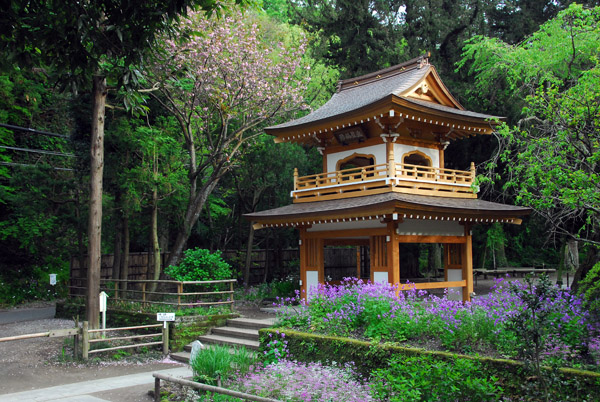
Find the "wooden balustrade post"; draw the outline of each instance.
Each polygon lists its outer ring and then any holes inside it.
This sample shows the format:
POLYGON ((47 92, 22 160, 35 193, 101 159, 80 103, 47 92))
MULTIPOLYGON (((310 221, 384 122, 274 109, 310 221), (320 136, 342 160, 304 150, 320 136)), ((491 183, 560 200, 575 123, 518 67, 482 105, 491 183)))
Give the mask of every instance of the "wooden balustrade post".
POLYGON ((366 179, 366 171, 364 167, 361 170, 361 181, 363 181, 363 183, 366 179))
POLYGON ((471 182, 472 184, 475 180, 476 174, 476 170, 474 162, 471 162, 470 168, 471 176, 471 182))
POLYGON ((297 191, 298 173, 298 169, 296 168, 294 168, 294 191, 297 191))
MULTIPOLYGON (((396 177, 396 166, 394 152, 393 147, 390 147, 390 149, 388 153, 388 177, 395 179, 396 177)), ((397 183, 394 179, 392 182, 392 186, 393 186, 397 183)))
POLYGON ((84 321, 83 323, 82 334, 82 358, 87 361, 89 354, 89 350, 90 346, 89 341, 89 325, 88 321, 84 321))
POLYGON ((336 183, 339 184, 341 183, 341 173, 342 172, 338 171, 336 173, 336 183))

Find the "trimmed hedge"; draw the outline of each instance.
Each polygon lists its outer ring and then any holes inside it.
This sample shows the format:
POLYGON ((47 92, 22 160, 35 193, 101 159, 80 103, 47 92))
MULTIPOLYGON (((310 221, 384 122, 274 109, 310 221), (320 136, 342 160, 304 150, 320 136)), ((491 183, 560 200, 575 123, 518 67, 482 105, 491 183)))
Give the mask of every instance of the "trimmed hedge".
MULTIPOLYGON (((387 367, 392 356, 427 356, 445 361, 453 361, 457 359, 465 359, 479 362, 483 368, 482 376, 496 376, 499 380, 499 385, 504 389, 506 396, 523 396, 523 389, 529 381, 536 380, 527 377, 523 363, 514 360, 462 355, 452 353, 404 347, 389 343, 371 343, 354 339, 299 332, 287 329, 267 328, 260 330, 260 347, 261 353, 268 349, 267 345, 273 337, 282 338, 276 333, 284 333, 289 353, 295 360, 307 362, 316 361, 326 362, 333 361, 340 363, 354 362, 359 373, 367 377, 376 369, 387 367)), ((600 373, 579 370, 568 368, 561 368, 556 373, 560 378, 562 385, 553 390, 554 400, 600 400, 600 373)))

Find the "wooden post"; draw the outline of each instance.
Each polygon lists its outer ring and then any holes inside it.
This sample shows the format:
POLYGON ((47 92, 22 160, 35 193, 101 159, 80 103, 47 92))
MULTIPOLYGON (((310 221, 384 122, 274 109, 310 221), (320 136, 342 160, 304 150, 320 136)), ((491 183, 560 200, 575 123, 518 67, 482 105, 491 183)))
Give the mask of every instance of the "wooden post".
POLYGON ((296 168, 294 168, 294 191, 298 190, 297 189, 298 173, 298 169, 296 168))
POLYGON ((183 282, 179 282, 177 285, 178 301, 177 309, 179 309, 181 304, 181 295, 183 292, 183 282))
MULTIPOLYGON (((73 358, 77 360, 78 354, 78 346, 81 330, 79 330, 79 332, 73 336, 73 358)), ((75 327, 79 329, 79 316, 77 316, 74 321, 75 323, 75 327)))
POLYGON ((142 303, 145 307, 146 303, 146 284, 144 281, 142 284, 142 303))
POLYGON ((114 295, 114 300, 118 300, 118 295, 119 283, 117 282, 115 282, 114 287, 115 297, 114 295))
POLYGON ((155 378, 154 396, 154 400, 155 402, 159 402, 161 401, 160 388, 160 378, 156 377, 155 378))
POLYGON ((473 272, 472 249, 472 238, 469 225, 465 225, 465 234, 466 242, 462 245, 463 255, 462 261, 463 269, 462 271, 463 279, 466 280, 467 286, 463 288, 463 301, 466 302, 471 301, 471 295, 473 292, 473 272))
POLYGON ((89 326, 88 321, 84 321, 83 323, 82 334, 82 358, 85 360, 89 359, 88 358, 88 354, 90 345, 89 342, 89 326))
POLYGON ((163 351, 163 355, 168 355, 169 351, 169 324, 165 320, 162 330, 163 351))
MULTIPOLYGON (((230 282, 230 292, 231 290, 230 297, 230 302, 231 300, 230 309, 233 314, 234 308, 234 292, 233 294, 234 288, 234 283, 232 282, 230 282)), ((268 258, 268 253, 266 253, 266 258, 268 258)))

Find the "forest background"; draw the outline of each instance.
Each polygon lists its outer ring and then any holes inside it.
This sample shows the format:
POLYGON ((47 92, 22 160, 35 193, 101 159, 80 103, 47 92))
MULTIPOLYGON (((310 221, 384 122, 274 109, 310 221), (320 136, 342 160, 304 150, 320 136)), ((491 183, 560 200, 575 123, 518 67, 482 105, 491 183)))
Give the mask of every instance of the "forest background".
MULTIPOLYGON (((298 117, 325 103, 336 89, 337 80, 357 76, 399 63, 428 52, 444 82, 467 109, 507 117, 507 124, 496 137, 482 136, 452 143, 446 151, 446 167, 465 170, 473 160, 482 174, 480 198, 533 206, 536 212, 520 226, 476 226, 473 256, 477 266, 547 266, 576 269, 578 259, 583 262, 577 276, 583 277, 598 260, 598 162, 600 78, 598 74, 598 1, 585 2, 525 0, 265 0, 247 5, 242 13, 233 2, 209 17, 191 11, 181 18, 175 31, 161 32, 152 53, 128 66, 128 72, 107 78, 102 212, 102 253, 114 253, 117 279, 132 252, 171 252, 169 263, 175 263, 184 249, 237 250, 240 257, 231 261, 241 277, 250 262, 243 258, 246 250, 295 248, 298 236, 292 229, 254 231, 242 214, 289 204, 295 167, 302 176, 320 171, 321 161, 316 149, 290 144, 275 144, 262 128, 298 117), (583 97, 581 102, 571 102, 574 93, 583 97), (574 133, 575 139, 560 137, 566 132, 574 133), (548 56, 547 48, 562 49, 548 56)), ((67 284, 71 257, 84 261, 88 245, 87 224, 90 202, 90 116, 93 103, 91 82, 66 86, 65 71, 49 63, 7 57, 0 66, 0 305, 56 296, 56 289, 48 286, 50 272, 58 274, 59 283, 67 284)), ((99 62, 103 65, 123 66, 123 59, 108 51, 99 62)), ((407 250, 403 258, 418 261, 433 250, 407 250)), ((10 29, 0 32, 3 45, 21 40, 10 29)), ((276 269, 266 279, 277 277, 276 269)))

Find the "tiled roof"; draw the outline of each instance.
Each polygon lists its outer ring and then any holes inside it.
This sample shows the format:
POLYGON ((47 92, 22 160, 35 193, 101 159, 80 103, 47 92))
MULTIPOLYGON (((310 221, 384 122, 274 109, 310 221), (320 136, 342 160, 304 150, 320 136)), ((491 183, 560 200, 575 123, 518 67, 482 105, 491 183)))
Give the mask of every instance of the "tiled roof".
POLYGON ((502 117, 484 114, 470 111, 466 110, 462 110, 432 102, 428 102, 423 100, 412 98, 406 97, 402 97, 402 99, 415 104, 429 108, 449 113, 457 114, 457 115, 477 118, 486 119, 502 119, 502 117))
POLYGON ((259 221, 267 219, 280 218, 299 219, 307 217, 326 214, 349 213, 354 210, 379 209, 387 206, 398 209, 399 204, 402 208, 420 210, 428 210, 442 213, 487 214, 516 217, 529 214, 531 210, 528 208, 496 203, 478 199, 448 198, 444 197, 416 195, 401 193, 390 192, 381 194, 332 200, 291 204, 283 207, 243 215, 253 221, 259 221))

